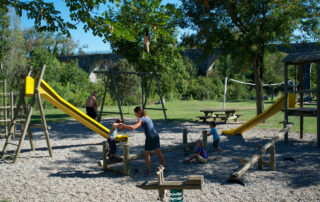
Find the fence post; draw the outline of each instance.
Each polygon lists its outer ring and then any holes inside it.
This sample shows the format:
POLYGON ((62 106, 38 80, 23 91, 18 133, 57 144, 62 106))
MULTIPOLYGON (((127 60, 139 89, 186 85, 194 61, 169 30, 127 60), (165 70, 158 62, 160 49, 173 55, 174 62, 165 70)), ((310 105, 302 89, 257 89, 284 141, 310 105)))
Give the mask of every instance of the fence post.
MULTIPOLYGON (((107 141, 103 141, 102 145, 103 147, 103 162, 106 162, 107 158, 108 146, 107 141)), ((107 164, 105 163, 103 163, 103 166, 104 170, 107 170, 107 164)))
MULTIPOLYGON (((259 158, 258 163, 258 169, 262 169, 263 167, 263 155, 259 158)), ((262 147, 262 145, 260 144, 258 144, 258 151, 259 153, 262 147)))
POLYGON ((275 171, 276 169, 276 165, 275 150, 275 145, 271 145, 273 146, 270 146, 269 150, 270 152, 270 170, 275 171))
POLYGON ((187 147, 186 146, 188 141, 187 138, 188 130, 187 129, 183 129, 183 135, 182 133, 183 137, 183 143, 184 147, 183 150, 185 154, 187 151, 187 147))
POLYGON ((123 146, 123 162, 124 167, 123 170, 124 168, 123 174, 127 176, 131 175, 130 174, 130 154, 129 143, 125 143, 123 146))

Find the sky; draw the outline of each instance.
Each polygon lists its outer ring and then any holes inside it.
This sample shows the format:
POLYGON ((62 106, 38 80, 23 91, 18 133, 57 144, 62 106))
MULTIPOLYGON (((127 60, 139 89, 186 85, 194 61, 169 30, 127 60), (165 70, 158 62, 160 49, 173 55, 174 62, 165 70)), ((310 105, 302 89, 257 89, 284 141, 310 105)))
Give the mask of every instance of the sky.
MULTIPOLYGON (((83 28, 83 24, 79 23, 76 30, 70 30, 70 32, 71 36, 74 41, 79 43, 79 47, 86 46, 87 44, 88 48, 87 48, 82 49, 87 53, 106 53, 111 52, 110 44, 108 43, 104 43, 102 38, 93 35, 91 31, 85 32, 83 28)), ((56 8, 56 10, 60 11, 63 18, 65 19, 69 19, 70 21, 68 8, 65 5, 65 1, 63 0, 48 1, 46 2, 54 2, 54 4, 56 8)), ((26 28, 30 28, 33 27, 33 21, 28 19, 27 18, 26 13, 23 13, 22 17, 21 18, 21 27, 22 29, 26 28)), ((163 4, 170 3, 180 5, 180 4, 179 0, 163 0, 162 2, 163 4)))

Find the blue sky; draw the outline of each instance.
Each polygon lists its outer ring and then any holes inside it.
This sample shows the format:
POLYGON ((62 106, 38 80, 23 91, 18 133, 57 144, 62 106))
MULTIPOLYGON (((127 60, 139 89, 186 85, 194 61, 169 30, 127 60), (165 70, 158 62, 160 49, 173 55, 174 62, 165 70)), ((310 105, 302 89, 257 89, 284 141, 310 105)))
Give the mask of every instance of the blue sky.
MULTIPOLYGON (((83 24, 79 23, 76 30, 70 30, 71 36, 75 42, 79 41, 80 47, 86 45, 89 47, 82 50, 89 53, 102 52, 110 52, 111 50, 110 46, 108 43, 104 43, 102 38, 93 35, 91 31, 85 32, 83 29, 83 24)), ((54 2, 56 9, 61 12, 61 14, 64 19, 69 19, 70 21, 68 8, 65 5, 65 1, 63 0, 48 1, 46 2, 54 2)), ((21 26, 22 29, 27 28, 33 27, 33 21, 28 19, 27 20, 26 13, 23 13, 21 20, 22 21, 21 26)), ((170 3, 179 4, 181 3, 177 0, 163 0, 163 4, 170 3)))

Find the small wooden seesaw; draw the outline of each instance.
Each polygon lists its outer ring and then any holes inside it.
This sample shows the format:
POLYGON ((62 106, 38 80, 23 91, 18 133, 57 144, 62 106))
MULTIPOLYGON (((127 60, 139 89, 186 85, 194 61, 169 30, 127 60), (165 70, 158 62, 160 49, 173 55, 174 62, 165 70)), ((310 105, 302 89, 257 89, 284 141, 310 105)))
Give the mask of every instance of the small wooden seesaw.
POLYGON ((165 190, 171 190, 171 198, 177 198, 173 201, 183 201, 183 190, 186 189, 202 189, 203 183, 204 183, 204 179, 203 175, 189 175, 185 181, 165 181, 164 179, 163 170, 164 172, 164 167, 159 165, 158 170, 156 173, 157 175, 158 181, 150 181, 140 182, 135 186, 137 187, 146 190, 156 190, 156 188, 159 192, 159 196, 158 200, 159 200, 163 201, 165 192, 165 190))

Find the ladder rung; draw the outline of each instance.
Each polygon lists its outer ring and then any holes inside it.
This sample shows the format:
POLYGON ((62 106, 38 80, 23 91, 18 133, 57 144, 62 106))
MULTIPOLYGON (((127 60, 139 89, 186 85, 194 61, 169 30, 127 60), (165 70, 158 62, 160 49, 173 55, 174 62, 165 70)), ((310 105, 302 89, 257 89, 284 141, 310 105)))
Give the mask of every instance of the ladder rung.
MULTIPOLYGON (((30 127, 43 129, 45 127, 43 125, 39 124, 30 124, 30 127)), ((47 130, 51 130, 51 126, 48 126, 47 124, 47 130)))
MULTIPOLYGON (((10 109, 13 107, 10 106, 0 106, 0 109, 10 109)), ((12 106, 14 107, 12 108, 16 108, 16 106, 12 106)))
MULTIPOLYGON (((11 122, 13 121, 10 119, 6 119, 8 120, 0 120, 0 123, 11 122)), ((19 122, 25 122, 25 119, 17 119, 14 121, 19 122)))
POLYGON ((1 123, 11 122, 11 119, 8 119, 4 120, 0 120, 0 124, 1 123))
POLYGON ((19 145, 15 143, 9 143, 11 142, 7 143, 7 144, 16 145, 14 146, 19 146, 19 145))
MULTIPOLYGON (((0 93, 0 95, 3 95, 1 96, 6 95, 11 95, 11 93, 0 93)), ((17 95, 19 93, 13 92, 13 95, 17 95)))

